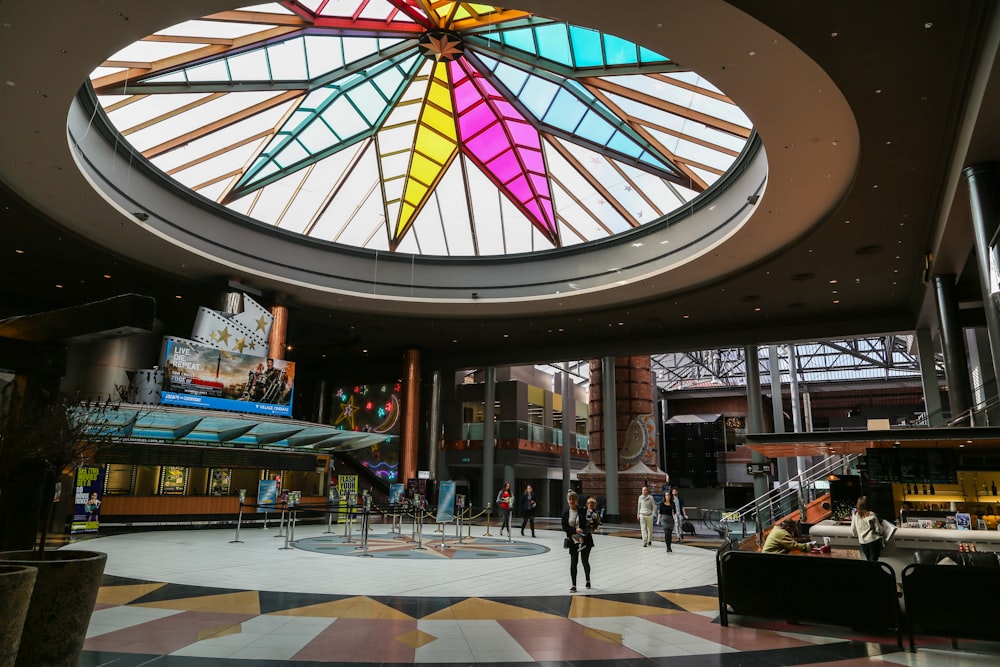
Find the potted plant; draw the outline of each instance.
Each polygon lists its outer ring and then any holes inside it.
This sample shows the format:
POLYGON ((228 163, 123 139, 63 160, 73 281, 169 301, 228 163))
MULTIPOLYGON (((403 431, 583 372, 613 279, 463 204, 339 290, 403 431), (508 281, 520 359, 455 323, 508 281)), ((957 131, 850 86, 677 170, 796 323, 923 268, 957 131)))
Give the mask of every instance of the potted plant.
POLYGON ((3 600, 3 612, 0 616, 0 667, 14 667, 21 636, 37 572, 36 567, 9 565, 0 565, 0 600, 3 600))
POLYGON ((62 394, 18 391, 19 385, 11 383, 0 405, 0 457, 3 463, 0 478, 0 549, 0 565, 34 567, 38 570, 21 636, 16 665, 75 667, 78 663, 104 571, 107 554, 90 551, 45 551, 52 508, 52 496, 57 480, 94 455, 102 443, 111 441, 123 428, 115 423, 116 404, 74 400, 62 394))

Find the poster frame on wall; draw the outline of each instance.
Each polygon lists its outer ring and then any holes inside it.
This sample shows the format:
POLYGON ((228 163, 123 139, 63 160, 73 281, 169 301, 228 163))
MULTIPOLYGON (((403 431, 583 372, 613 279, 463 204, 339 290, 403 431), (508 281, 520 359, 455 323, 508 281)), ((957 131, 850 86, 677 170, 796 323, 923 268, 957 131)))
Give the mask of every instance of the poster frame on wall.
POLYGON ((73 519, 71 523, 71 534, 92 533, 97 533, 99 529, 100 515, 100 509, 103 499, 104 475, 104 466, 79 466, 76 471, 74 486, 75 490, 73 519))
POLYGON ((440 483, 438 491, 437 514, 435 519, 437 523, 449 523, 455 519, 454 509, 456 490, 456 482, 448 480, 440 483))
POLYGON ((277 480, 269 479, 258 481, 257 506, 256 512, 268 512, 273 511, 277 500, 277 480))

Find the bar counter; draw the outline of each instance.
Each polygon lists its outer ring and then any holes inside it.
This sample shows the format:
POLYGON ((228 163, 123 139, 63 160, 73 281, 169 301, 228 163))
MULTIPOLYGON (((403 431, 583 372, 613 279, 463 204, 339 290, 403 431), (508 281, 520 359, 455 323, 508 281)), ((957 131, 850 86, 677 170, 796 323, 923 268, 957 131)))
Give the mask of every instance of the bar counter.
MULTIPOLYGON (((908 564, 914 562, 914 551, 927 549, 957 551, 960 544, 974 544, 978 552, 1000 552, 1000 531, 921 528, 903 528, 896 529, 882 551, 880 559, 894 568, 898 579, 903 568, 908 564)), ((825 520, 810 527, 809 531, 810 539, 822 544, 825 537, 830 537, 830 544, 835 550, 848 549, 860 552, 860 545, 857 538, 851 534, 850 523, 825 520)))

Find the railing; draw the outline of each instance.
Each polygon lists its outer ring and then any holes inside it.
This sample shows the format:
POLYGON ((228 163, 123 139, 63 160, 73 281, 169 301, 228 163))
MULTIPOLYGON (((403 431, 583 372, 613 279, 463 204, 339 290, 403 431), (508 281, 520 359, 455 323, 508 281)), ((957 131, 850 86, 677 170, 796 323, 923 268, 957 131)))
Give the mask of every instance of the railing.
MULTIPOLYGON (((494 438, 510 440, 517 439, 546 444, 562 446, 563 442, 563 430, 534 423, 512 420, 496 421, 494 438)), ((461 440, 483 440, 485 425, 481 421, 472 423, 463 423, 461 427, 461 440)), ((587 450, 589 445, 589 436, 571 432, 572 441, 571 446, 576 449, 587 450)))
POLYGON ((858 457, 855 453, 839 458, 829 458, 801 472, 793 478, 782 483, 739 509, 723 513, 718 524, 731 536, 735 530, 744 537, 748 536, 747 525, 752 524, 754 533, 761 537, 765 526, 770 526, 797 510, 804 516, 806 504, 827 492, 824 488, 821 494, 816 482, 825 480, 829 475, 838 471, 842 472, 851 468, 858 457))

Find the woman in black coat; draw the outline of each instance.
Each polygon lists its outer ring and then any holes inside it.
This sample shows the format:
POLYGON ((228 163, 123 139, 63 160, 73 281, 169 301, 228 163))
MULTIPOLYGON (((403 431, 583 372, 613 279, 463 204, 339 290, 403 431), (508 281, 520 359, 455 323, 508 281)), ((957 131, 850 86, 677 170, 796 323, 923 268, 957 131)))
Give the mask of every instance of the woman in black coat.
MULTIPOLYGON (((591 588, 589 554, 594 544, 592 536, 592 530, 595 523, 599 522, 599 516, 593 508, 589 509, 578 506, 578 497, 576 491, 570 491, 567 496, 567 507, 562 514, 562 527, 566 535, 570 556, 571 592, 576 592, 578 561, 582 561, 587 588, 591 588)), ((592 499, 594 506, 597 500, 592 499)))
POLYGON ((525 527, 530 523, 531 533, 531 537, 536 537, 535 530, 534 520, 537 504, 533 493, 533 489, 531 485, 527 485, 524 492, 521 497, 520 509, 523 517, 521 529, 521 535, 524 536, 525 527))
POLYGON ((667 552, 672 552, 672 541, 676 518, 676 507, 672 501, 672 494, 667 491, 663 496, 658 508, 660 522, 663 527, 667 552))

